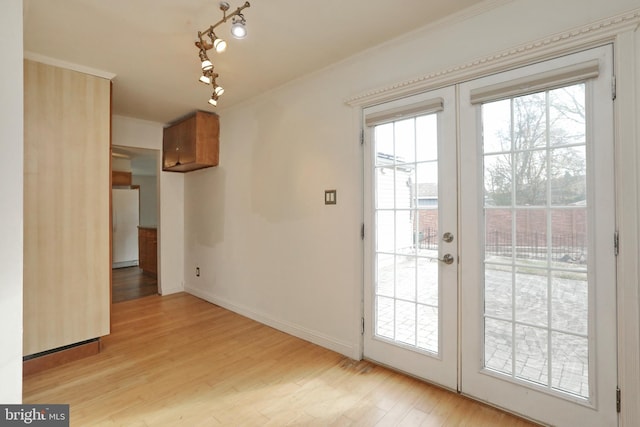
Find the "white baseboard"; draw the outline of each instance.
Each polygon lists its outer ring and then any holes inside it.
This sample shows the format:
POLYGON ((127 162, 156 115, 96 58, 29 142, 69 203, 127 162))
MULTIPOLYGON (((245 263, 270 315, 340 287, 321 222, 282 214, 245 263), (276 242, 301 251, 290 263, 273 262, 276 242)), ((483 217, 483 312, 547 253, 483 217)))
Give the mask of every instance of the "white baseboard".
POLYGON ((346 356, 355 359, 359 359, 358 350, 354 345, 340 341, 317 332, 297 325, 275 319, 267 314, 257 312, 245 307, 237 305, 225 299, 217 297, 214 294, 187 286, 186 285, 184 291, 188 293, 241 315, 301 339, 318 345, 346 356))
POLYGON ((165 296, 181 292, 184 292, 185 290, 179 287, 166 288, 163 286, 161 286, 160 293, 160 295, 165 296))
POLYGON ((134 266, 138 266, 139 264, 138 260, 133 260, 129 261, 115 262, 112 263, 112 267, 113 269, 129 267, 134 266))

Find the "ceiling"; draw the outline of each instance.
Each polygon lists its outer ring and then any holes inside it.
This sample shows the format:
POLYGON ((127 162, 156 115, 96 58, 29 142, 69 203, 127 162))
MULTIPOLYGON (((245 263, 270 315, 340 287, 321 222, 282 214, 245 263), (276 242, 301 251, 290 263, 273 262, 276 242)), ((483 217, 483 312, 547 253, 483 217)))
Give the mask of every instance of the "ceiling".
MULTIPOLYGON (((216 111, 207 103, 212 89, 199 82, 200 70, 197 48, 193 45, 198 33, 223 18, 217 0, 24 0, 24 48, 26 52, 115 74, 113 86, 113 114, 167 123, 196 109, 216 111)), ((218 83, 226 89, 218 104, 218 109, 229 107, 304 75, 339 61, 359 52, 482 2, 477 0, 251 0, 251 6, 243 11, 247 21, 248 37, 242 40, 235 40, 228 34, 230 23, 224 24, 215 32, 228 41, 227 51, 220 55, 210 51, 209 55, 219 75, 218 83)), ((229 0, 231 11, 242 5, 243 0, 229 0)))

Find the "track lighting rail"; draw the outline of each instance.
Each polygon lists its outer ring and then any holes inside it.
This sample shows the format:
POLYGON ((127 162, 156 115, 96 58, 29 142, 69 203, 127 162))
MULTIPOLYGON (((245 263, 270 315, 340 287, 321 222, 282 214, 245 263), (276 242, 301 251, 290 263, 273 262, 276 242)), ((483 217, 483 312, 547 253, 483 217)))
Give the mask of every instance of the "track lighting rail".
POLYGON ((219 21, 203 31, 198 31, 198 40, 194 43, 199 50, 199 57, 201 62, 202 74, 199 81, 205 84, 213 86, 213 92, 211 97, 208 102, 212 105, 216 107, 218 99, 223 93, 224 89, 216 83, 216 79, 220 76, 214 70, 213 64, 207 56, 207 51, 213 49, 220 53, 226 49, 227 43, 216 35, 214 30, 222 24, 232 19, 231 33, 233 37, 240 39, 244 38, 247 34, 245 26, 246 22, 242 11, 251 6, 248 1, 229 14, 226 14, 230 7, 229 2, 223 1, 219 4, 223 14, 223 18, 219 21), (209 37, 210 41, 205 40, 205 37, 209 37))
POLYGON ((226 13, 230 7, 229 3, 225 2, 220 2, 220 9, 223 13, 223 18, 219 21, 211 26, 207 29, 203 31, 198 31, 198 36, 199 40, 194 43, 199 48, 206 50, 210 50, 214 47, 214 43, 213 43, 216 38, 213 30, 222 24, 227 22, 231 18, 235 16, 242 16, 243 21, 244 19, 241 12, 246 8, 250 7, 250 4, 247 0, 243 5, 239 7, 233 12, 228 15, 226 13), (203 36, 208 36, 212 41, 209 43, 203 39, 203 36))

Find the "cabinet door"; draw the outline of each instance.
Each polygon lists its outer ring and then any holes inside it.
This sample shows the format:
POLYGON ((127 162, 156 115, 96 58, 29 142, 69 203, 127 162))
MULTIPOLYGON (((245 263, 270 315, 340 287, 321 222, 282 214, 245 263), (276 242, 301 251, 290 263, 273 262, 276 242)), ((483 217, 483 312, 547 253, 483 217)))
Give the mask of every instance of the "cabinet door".
POLYGON ((147 246, 146 229, 142 229, 138 228, 138 236, 139 258, 139 268, 145 270, 147 262, 147 246))
POLYGON ((148 270, 150 273, 157 274, 157 234, 156 230, 149 230, 149 234, 147 244, 147 250, 148 270))
POLYGON ((145 273, 157 274, 157 232, 155 229, 143 228, 139 228, 139 243, 140 253, 139 266, 145 273))
POLYGON ((194 116, 164 129, 163 136, 163 158, 164 168, 177 168, 179 171, 181 166, 191 164, 196 161, 195 134, 195 116, 194 116))

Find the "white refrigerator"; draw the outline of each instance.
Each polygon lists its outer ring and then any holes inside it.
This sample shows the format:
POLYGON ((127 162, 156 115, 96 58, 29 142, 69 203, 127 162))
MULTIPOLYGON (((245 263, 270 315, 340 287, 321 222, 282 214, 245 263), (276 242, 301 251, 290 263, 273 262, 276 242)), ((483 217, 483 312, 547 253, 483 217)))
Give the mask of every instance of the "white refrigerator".
POLYGON ((139 261, 138 244, 139 204, 139 189, 122 189, 114 188, 112 191, 113 220, 112 221, 113 237, 112 244, 113 268, 118 268, 138 265, 139 261))

